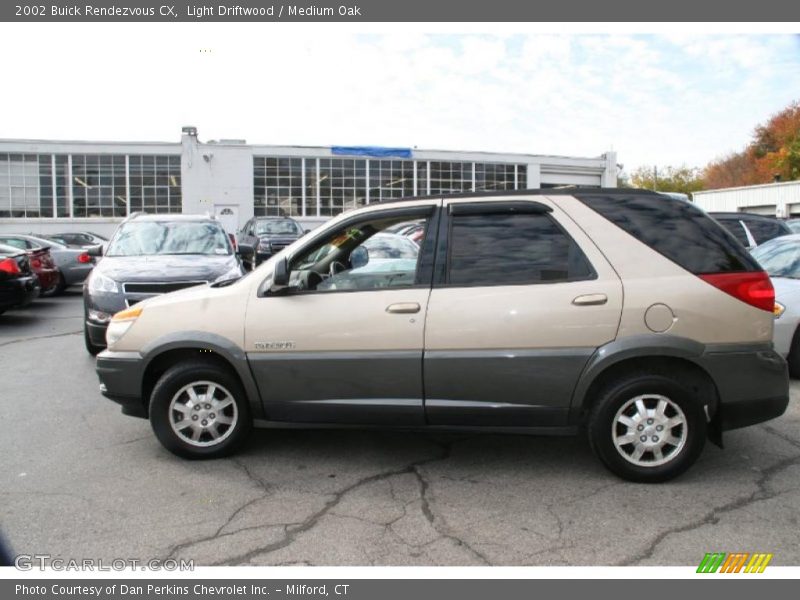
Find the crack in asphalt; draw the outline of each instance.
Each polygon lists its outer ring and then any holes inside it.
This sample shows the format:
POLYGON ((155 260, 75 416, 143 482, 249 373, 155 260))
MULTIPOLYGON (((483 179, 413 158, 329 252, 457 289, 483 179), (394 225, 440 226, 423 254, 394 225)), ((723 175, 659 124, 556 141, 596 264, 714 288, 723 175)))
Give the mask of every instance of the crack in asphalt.
POLYGON ((673 535, 688 532, 709 525, 716 524, 719 520, 720 516, 746 507, 754 503, 768 500, 779 496, 782 492, 771 492, 766 488, 770 480, 782 471, 796 465, 800 464, 800 456, 794 456, 785 458, 760 471, 760 475, 755 481, 756 489, 749 496, 737 498, 725 504, 714 508, 699 519, 687 524, 666 530, 657 535, 646 549, 638 554, 620 563, 616 566, 627 566, 636 565, 652 557, 665 539, 673 535))
POLYGON ((430 463, 445 460, 451 456, 453 445, 461 440, 456 440, 443 444, 437 444, 440 451, 435 456, 416 461, 402 467, 364 477, 334 493, 321 509, 315 512, 302 522, 287 525, 282 539, 244 553, 210 565, 215 566, 247 563, 257 556, 270 553, 289 546, 296 540, 298 536, 312 529, 327 515, 351 492, 361 487, 399 475, 415 473, 417 468, 430 463))
POLYGON ((433 529, 443 538, 448 539, 457 545, 465 548, 485 565, 491 565, 491 562, 484 554, 477 550, 464 540, 452 533, 452 529, 448 526, 444 518, 440 516, 438 520, 433 511, 431 503, 428 496, 430 486, 428 481, 422 472, 420 467, 423 465, 413 465, 413 471, 420 485, 420 490, 421 510, 426 519, 433 529), (445 532, 437 524, 437 520, 441 522, 445 532))
POLYGON ((54 338, 67 336, 72 335, 77 335, 83 333, 81 330, 77 331, 55 334, 46 335, 42 336, 38 336, 23 338, 16 338, 9 341, 4 342, 0 343, 0 347, 3 347, 11 345, 25 342, 34 341, 45 339, 50 339, 54 338))
POLYGON ((177 552, 204 542, 222 538, 237 534, 241 532, 268 527, 279 527, 283 524, 263 524, 246 527, 230 532, 223 533, 226 527, 232 523, 237 516, 251 506, 265 499, 273 494, 272 486, 256 476, 250 470, 244 463, 234 457, 231 462, 241 469, 245 474, 249 480, 256 484, 263 492, 261 495, 246 502, 235 509, 224 522, 213 534, 174 545, 169 551, 164 560, 172 558, 177 552))

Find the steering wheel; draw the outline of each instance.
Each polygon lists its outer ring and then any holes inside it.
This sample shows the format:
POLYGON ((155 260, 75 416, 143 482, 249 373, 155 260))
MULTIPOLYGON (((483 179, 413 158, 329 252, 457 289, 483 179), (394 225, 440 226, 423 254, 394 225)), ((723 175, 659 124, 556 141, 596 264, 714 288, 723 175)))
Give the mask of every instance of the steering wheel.
POLYGON ((333 276, 347 269, 346 265, 338 261, 334 261, 330 264, 329 271, 330 276, 333 276))

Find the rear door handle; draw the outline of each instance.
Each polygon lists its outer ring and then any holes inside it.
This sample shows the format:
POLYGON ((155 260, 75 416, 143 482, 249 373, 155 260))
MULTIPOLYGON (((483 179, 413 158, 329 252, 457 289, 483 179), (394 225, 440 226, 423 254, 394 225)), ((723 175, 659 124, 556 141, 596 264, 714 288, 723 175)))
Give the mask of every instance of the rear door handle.
POLYGON ((418 313, 422 307, 417 303, 395 303, 390 305, 386 307, 386 312, 391 313, 403 314, 407 314, 418 313))
POLYGON ((572 304, 579 306, 583 306, 602 305, 606 303, 608 299, 606 295, 601 293, 591 294, 581 295, 573 299, 572 304))

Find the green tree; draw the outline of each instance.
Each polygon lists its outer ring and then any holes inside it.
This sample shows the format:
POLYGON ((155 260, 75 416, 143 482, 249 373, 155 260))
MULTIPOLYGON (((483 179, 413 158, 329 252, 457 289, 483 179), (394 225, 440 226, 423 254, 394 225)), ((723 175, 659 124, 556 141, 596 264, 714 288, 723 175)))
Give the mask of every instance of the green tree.
POLYGON ((667 166, 657 168, 645 166, 641 166, 631 173, 630 182, 634 187, 667 192, 676 192, 690 195, 694 192, 704 189, 704 184, 701 170, 697 168, 683 165, 678 167, 667 166))

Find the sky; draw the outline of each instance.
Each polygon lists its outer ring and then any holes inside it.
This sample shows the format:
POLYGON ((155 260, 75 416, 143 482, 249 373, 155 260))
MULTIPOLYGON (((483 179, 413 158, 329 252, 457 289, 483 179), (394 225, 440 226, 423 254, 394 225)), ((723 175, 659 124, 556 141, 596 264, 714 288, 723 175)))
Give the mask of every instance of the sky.
POLYGON ((596 156, 613 149, 628 172, 641 165, 703 166, 713 159, 745 147, 756 125, 800 97, 800 36, 787 34, 682 33, 550 34, 505 28, 484 32, 422 31, 422 27, 362 29, 261 24, 188 23, 184 24, 0 24, 0 48, 5 86, 0 98, 0 138, 178 141, 182 125, 196 125, 201 140, 229 138, 256 144, 319 145, 371 145, 580 156, 596 156))

